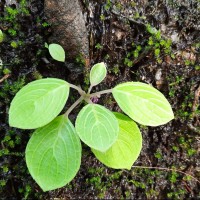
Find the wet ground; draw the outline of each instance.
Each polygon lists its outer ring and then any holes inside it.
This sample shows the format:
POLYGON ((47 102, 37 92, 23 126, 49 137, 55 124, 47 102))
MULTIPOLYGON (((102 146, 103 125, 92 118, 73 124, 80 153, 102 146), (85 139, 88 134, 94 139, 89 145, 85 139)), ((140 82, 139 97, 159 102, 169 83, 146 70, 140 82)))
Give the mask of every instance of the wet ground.
MULTIPOLYGON (((0 44, 0 57, 3 63, 0 67, 0 136, 1 140, 0 161, 0 197, 6 199, 20 199, 24 198, 40 199, 59 198, 68 199, 72 198, 79 199, 88 198, 123 199, 196 199, 200 198, 200 155, 200 110, 199 106, 200 96, 200 21, 200 2, 196 0, 172 0, 166 1, 154 0, 150 1, 142 0, 135 1, 117 0, 113 1, 83 0, 82 5, 86 16, 90 42, 90 63, 92 64, 103 61, 107 63, 109 74, 103 84, 97 87, 96 90, 110 88, 117 83, 128 81, 140 81, 151 84, 162 92, 170 102, 175 114, 175 120, 163 126, 153 128, 140 126, 143 137, 143 148, 140 156, 134 166, 144 166, 148 168, 141 168, 133 167, 130 171, 124 170, 113 170, 104 166, 95 159, 89 148, 83 145, 83 154, 81 168, 74 180, 65 187, 51 192, 43 193, 29 175, 24 160, 24 149, 29 138, 30 132, 9 128, 7 121, 9 104, 15 93, 26 83, 41 77, 54 77, 61 78, 76 84, 83 84, 87 89, 89 67, 84 67, 82 57, 77 57, 76 61, 67 60, 65 64, 61 64, 51 59, 44 45, 52 31, 52 27, 46 21, 43 15, 43 1, 31 1, 26 5, 17 6, 18 13, 14 12, 16 5, 11 5, 12 10, 4 7, 7 1, 0 2, 0 27, 6 35, 5 41, 0 44), (178 170, 185 173, 181 173, 173 170, 178 170), (151 169, 147 167, 154 167, 157 169, 151 169), (186 174, 191 174, 193 178, 186 174)), ((119 110, 112 97, 108 95, 98 101, 113 110, 119 110)), ((77 94, 75 92, 69 101, 73 101, 77 94)), ((76 112, 70 118, 75 119, 76 112)))

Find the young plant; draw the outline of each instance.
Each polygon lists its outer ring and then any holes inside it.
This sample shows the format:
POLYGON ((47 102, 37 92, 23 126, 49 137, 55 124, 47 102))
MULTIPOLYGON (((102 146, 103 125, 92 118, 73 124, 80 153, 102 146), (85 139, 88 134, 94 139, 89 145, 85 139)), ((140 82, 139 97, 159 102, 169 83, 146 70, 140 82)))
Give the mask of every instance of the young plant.
MULTIPOLYGON (((138 157, 142 147, 142 137, 139 129, 135 121, 143 125, 156 126, 164 124, 168 122, 174 118, 173 112, 170 105, 164 96, 157 90, 151 86, 140 82, 128 82, 117 85, 112 89, 91 93, 93 87, 101 83, 106 76, 107 72, 106 65, 102 62, 93 66, 90 72, 90 87, 87 93, 80 88, 63 80, 55 78, 47 78, 34 81, 23 87, 16 95, 12 101, 9 112, 9 122, 10 126, 24 129, 36 129, 29 141, 26 148, 26 162, 30 173, 33 178, 45 192, 62 187, 71 181, 75 176, 80 168, 81 158, 81 141, 90 147, 96 158, 109 167, 117 169, 131 169, 131 167, 138 157), (93 98, 100 98, 100 95, 111 93, 124 114, 112 112, 103 106, 92 102, 93 98), (65 106, 71 88, 75 89, 80 93, 80 98, 63 114, 58 116, 65 106), (76 106, 83 101, 89 103, 82 108, 78 115, 74 126, 69 119, 69 115, 76 106)), ((57 56, 59 61, 64 59, 64 57, 57 56)), ((56 49, 56 56, 58 54, 56 49)))

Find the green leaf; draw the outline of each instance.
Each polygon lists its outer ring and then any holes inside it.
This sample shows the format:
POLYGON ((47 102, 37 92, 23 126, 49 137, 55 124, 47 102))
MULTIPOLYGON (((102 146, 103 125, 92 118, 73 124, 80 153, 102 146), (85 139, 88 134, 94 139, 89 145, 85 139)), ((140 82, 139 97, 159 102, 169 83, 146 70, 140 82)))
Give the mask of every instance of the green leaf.
POLYGON ((78 171, 80 167, 81 159, 81 145, 80 140, 75 131, 75 129, 69 119, 62 115, 53 120, 52 122, 45 126, 36 130, 33 134, 27 145, 26 150, 26 160, 27 166, 32 177, 36 181, 43 191, 47 191, 56 189, 64 186, 68 183, 74 178, 78 171))
POLYGON ((58 60, 56 61, 64 62, 65 60, 65 52, 63 48, 61 48, 63 47, 57 44, 50 44, 49 47, 49 52, 53 59, 58 60))
POLYGON ((113 113, 104 107, 100 105, 94 104, 88 104, 82 109, 78 115, 76 120, 76 124, 75 128, 77 133, 83 142, 92 148, 103 152, 110 148, 115 141, 117 140, 119 129, 118 121, 117 120, 113 113))
POLYGON ((47 79, 42 79, 34 81, 30 83, 21 89, 16 95, 12 101, 9 112, 9 122, 10 126, 19 128, 24 129, 33 129, 41 127, 47 124, 55 118, 62 110, 68 98, 69 92, 69 85, 66 81, 54 78, 45 78, 47 79))
POLYGON ((146 27, 147 31, 152 34, 153 34, 153 35, 157 33, 159 31, 154 27, 153 27, 149 24, 147 24, 146 27))
POLYGON ((125 82, 127 83, 120 84, 115 87, 112 92, 115 99, 119 106, 122 110, 125 113, 134 120, 139 123, 144 125, 155 126, 161 125, 166 123, 173 119, 174 115, 171 107, 169 103, 162 93, 161 94, 158 90, 147 84, 138 82, 125 82))
POLYGON ((48 43, 45 42, 45 48, 47 48, 48 50, 49 46, 48 43))
POLYGON ((142 136, 138 127, 136 123, 126 116, 120 113, 115 113, 116 118, 117 117, 119 124, 119 135, 117 141, 105 152, 101 152, 94 149, 92 149, 93 152, 97 158, 99 160, 104 164, 109 167, 116 169, 130 169, 133 164, 137 159, 141 151, 142 147, 142 136))
POLYGON ((90 82, 92 86, 93 86, 97 85, 103 81, 106 76, 107 72, 107 70, 105 65, 102 61, 101 63, 95 64, 92 68, 90 72, 90 82))
POLYGON ((4 38, 2 30, 0 28, 0 43, 3 42, 3 38, 4 38))

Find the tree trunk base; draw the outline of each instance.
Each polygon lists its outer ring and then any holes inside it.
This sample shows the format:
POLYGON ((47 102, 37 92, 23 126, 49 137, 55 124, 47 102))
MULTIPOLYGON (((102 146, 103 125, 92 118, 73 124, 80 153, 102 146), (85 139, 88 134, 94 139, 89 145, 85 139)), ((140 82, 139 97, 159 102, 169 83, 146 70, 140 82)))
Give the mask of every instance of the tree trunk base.
POLYGON ((45 14, 49 23, 51 23, 54 31, 52 37, 50 37, 49 42, 53 43, 57 43, 63 46, 63 47, 66 51, 67 54, 70 59, 73 59, 78 55, 82 54, 85 58, 89 58, 89 45, 88 36, 85 24, 84 18, 79 1, 77 0, 46 0, 44 1, 45 5, 45 14))

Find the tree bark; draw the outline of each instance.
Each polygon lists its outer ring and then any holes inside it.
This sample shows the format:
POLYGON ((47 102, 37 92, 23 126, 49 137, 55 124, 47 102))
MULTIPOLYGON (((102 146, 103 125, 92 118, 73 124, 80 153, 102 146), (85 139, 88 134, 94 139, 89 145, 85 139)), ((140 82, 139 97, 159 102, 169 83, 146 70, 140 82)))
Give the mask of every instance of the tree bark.
POLYGON ((79 0, 46 0, 44 1, 45 5, 45 14, 47 18, 48 22, 52 23, 53 29, 53 35, 50 39, 49 41, 51 42, 58 43, 63 46, 66 51, 68 56, 73 59, 78 55, 81 53, 85 58, 89 57, 89 47, 88 36, 84 18, 79 0))

